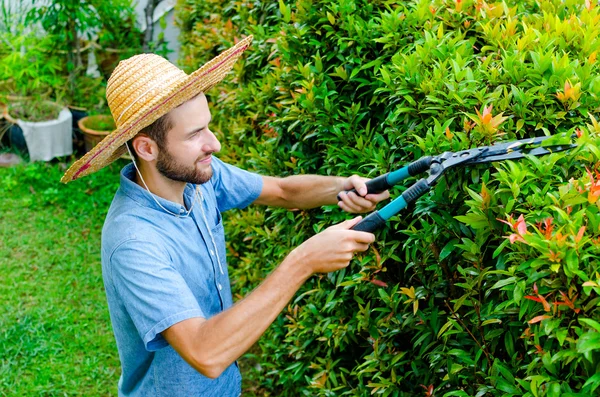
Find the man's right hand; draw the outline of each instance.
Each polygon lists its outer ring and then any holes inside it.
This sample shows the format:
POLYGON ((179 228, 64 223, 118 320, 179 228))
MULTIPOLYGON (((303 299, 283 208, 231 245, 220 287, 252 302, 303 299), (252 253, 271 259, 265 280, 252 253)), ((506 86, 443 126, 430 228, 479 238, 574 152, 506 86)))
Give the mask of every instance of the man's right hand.
POLYGON ((350 230, 356 224, 363 218, 359 216, 353 219, 348 220, 328 228, 307 240, 295 249, 292 254, 296 257, 303 266, 307 266, 311 274, 318 273, 326 273, 338 270, 348 266, 355 253, 366 251, 371 243, 375 242, 375 237, 372 233, 350 230))

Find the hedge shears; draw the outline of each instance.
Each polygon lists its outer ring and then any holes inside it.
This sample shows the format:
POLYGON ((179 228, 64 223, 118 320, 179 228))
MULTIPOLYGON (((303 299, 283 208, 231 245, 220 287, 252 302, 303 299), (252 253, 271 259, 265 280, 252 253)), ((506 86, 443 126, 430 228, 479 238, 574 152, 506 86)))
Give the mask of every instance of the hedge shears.
MULTIPOLYGON (((372 179, 366 183, 368 193, 380 193, 397 184, 407 178, 428 171, 430 176, 421 179, 411 186, 398 197, 382 208, 371 213, 352 228, 354 230, 372 232, 381 227, 392 217, 431 189, 448 169, 463 166, 524 158, 526 155, 539 156, 571 149, 578 145, 572 144, 552 144, 551 142, 562 136, 554 135, 505 142, 490 146, 481 147, 455 152, 445 152, 436 156, 425 156, 401 168, 372 179), (555 138, 551 141, 546 141, 550 138, 555 138)), ((356 193, 354 189, 347 192, 352 191, 356 193)))

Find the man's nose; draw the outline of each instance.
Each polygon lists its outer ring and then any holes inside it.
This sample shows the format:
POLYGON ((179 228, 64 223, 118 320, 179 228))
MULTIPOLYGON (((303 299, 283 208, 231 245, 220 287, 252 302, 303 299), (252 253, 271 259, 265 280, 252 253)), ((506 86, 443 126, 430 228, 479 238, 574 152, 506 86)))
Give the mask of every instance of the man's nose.
POLYGON ((221 145, 219 141, 215 135, 211 130, 208 130, 209 139, 208 140, 202 148, 204 152, 212 153, 217 152, 219 152, 221 148, 221 145))

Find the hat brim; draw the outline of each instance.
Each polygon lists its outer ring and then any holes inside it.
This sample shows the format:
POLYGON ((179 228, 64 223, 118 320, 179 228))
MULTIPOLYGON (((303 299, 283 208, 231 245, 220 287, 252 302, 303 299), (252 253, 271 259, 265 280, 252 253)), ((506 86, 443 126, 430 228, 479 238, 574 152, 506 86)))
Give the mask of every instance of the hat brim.
POLYGON ((201 93, 210 89, 220 82, 231 69, 240 56, 249 46, 252 40, 252 36, 248 36, 232 47, 211 60, 197 70, 178 82, 169 89, 163 91, 156 97, 143 109, 138 116, 120 126, 107 136, 80 159, 73 163, 63 176, 61 182, 66 183, 98 171, 114 161, 126 152, 124 144, 132 138, 141 130, 172 110, 201 93))

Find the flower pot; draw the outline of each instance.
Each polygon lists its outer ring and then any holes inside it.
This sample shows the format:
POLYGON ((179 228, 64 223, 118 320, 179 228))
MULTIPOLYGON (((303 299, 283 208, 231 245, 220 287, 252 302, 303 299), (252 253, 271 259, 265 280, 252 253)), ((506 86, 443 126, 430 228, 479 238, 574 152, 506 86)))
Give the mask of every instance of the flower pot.
POLYGON ((10 124, 8 128, 8 140, 10 147, 14 148, 19 152, 24 154, 28 152, 27 146, 23 132, 23 131, 18 124, 10 124))
POLYGON ((88 111, 86 108, 69 105, 68 106, 68 107, 72 115, 72 120, 73 128, 75 129, 79 129, 78 122, 83 118, 88 116, 88 111))
POLYGON ((30 161, 35 161, 39 160, 48 161, 54 158, 69 155, 73 153, 72 136, 71 114, 68 109, 58 104, 48 101, 39 101, 34 103, 28 102, 10 105, 3 115, 7 120, 13 124, 10 128, 9 132, 9 136, 11 143, 17 150, 29 153, 30 161), (25 114, 33 108, 42 105, 46 108, 51 109, 56 114, 55 118, 48 120, 30 121, 38 119, 24 120, 22 114, 25 114))
POLYGON ((112 116, 108 115, 95 115, 85 117, 79 120, 78 125, 79 129, 83 132, 84 142, 86 152, 89 151, 103 139, 115 129, 112 116), (102 128, 96 127, 93 125, 98 123, 112 126, 109 128, 102 128))

